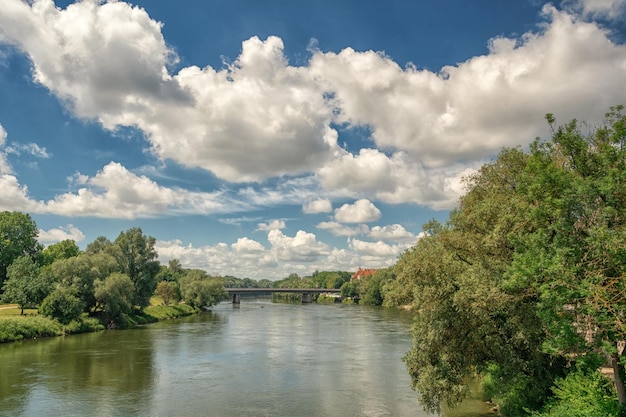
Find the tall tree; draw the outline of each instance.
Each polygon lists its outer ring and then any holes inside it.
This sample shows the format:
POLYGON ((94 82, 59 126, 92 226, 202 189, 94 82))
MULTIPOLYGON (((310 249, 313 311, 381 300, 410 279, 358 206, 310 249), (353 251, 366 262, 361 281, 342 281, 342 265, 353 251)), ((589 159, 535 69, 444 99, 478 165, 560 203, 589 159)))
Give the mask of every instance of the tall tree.
POLYGON ((36 224, 29 214, 18 212, 4 211, 0 213, 0 289, 7 275, 7 269, 12 262, 19 257, 25 255, 35 258, 41 250, 41 245, 37 243, 38 230, 36 224))
POLYGON ((626 405, 624 342, 626 338, 626 141, 626 117, 622 115, 622 106, 608 112, 605 126, 584 133, 577 120, 556 128, 552 115, 546 116, 554 132, 550 141, 535 141, 528 153, 517 150, 504 150, 494 162, 486 165, 467 181, 468 190, 444 226, 435 228, 413 248, 402 255, 395 268, 398 278, 395 282, 404 284, 406 298, 413 303, 417 318, 413 327, 413 347, 405 359, 414 384, 428 410, 437 410, 441 402, 457 403, 467 391, 467 382, 476 372, 491 375, 495 392, 503 401, 502 413, 506 415, 526 415, 527 410, 539 410, 550 394, 549 386, 573 369, 579 369, 585 375, 595 372, 599 359, 608 358, 614 369, 614 380, 620 403, 626 405))
POLYGON ((180 290, 182 298, 186 303, 194 307, 208 307, 216 304, 227 296, 222 279, 211 277, 203 270, 194 269, 189 271, 186 275, 180 279, 180 290))
POLYGON ((154 246, 156 241, 154 237, 150 237, 143 234, 141 228, 136 227, 120 233, 114 243, 119 249, 117 256, 122 272, 128 276, 133 283, 135 290, 134 304, 143 307, 149 305, 150 299, 154 292, 157 284, 156 277, 160 270, 160 265, 157 260, 157 254, 154 246))
POLYGON ((22 316, 25 308, 31 308, 36 306, 48 295, 50 287, 47 284, 40 276, 38 267, 30 256, 23 255, 16 259, 7 269, 7 278, 3 286, 3 301, 11 303, 17 303, 21 310, 22 316))
POLYGON ((116 272, 110 275, 102 281, 98 279, 95 284, 95 296, 99 307, 105 312, 107 327, 125 327, 128 323, 127 316, 132 312, 134 296, 134 286, 132 281, 127 275, 116 272))

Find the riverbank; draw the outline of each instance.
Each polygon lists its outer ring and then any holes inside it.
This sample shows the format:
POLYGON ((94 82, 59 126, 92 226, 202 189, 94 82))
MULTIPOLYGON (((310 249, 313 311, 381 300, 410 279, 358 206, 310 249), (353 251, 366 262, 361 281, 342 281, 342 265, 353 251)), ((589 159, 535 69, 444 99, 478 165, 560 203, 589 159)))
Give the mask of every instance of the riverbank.
MULTIPOLYGON (((21 311, 15 304, 0 305, 0 343, 8 343, 28 339, 36 339, 48 337, 55 337, 83 333, 102 331, 106 328, 97 318, 88 316, 85 312, 79 319, 64 325, 54 319, 39 315, 37 310, 32 309, 24 310, 24 315, 20 315, 21 311)), ((198 313, 202 310, 184 304, 170 305, 151 305, 142 310, 141 314, 134 314, 129 317, 129 326, 144 324, 173 319, 198 313)))

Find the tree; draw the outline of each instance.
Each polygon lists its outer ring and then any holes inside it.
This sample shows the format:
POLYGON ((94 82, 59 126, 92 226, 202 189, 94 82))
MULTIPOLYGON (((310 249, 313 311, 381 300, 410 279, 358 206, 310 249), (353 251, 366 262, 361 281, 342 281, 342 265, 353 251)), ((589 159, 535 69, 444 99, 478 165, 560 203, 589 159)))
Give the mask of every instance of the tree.
POLYGON ((61 286, 72 289, 75 294, 81 301, 86 311, 92 311, 96 308, 95 287, 96 280, 103 281, 114 272, 120 272, 120 268, 116 259, 110 255, 104 252, 99 252, 94 254, 84 253, 77 256, 65 259, 60 259, 41 269, 41 274, 48 283, 61 286))
POLYGON ((117 257, 122 272, 128 276, 133 283, 135 290, 134 304, 143 307, 149 305, 150 299, 156 288, 156 277, 160 270, 160 265, 157 260, 157 254, 154 247, 156 241, 154 237, 149 237, 143 234, 141 228, 132 228, 124 232, 121 232, 114 242, 119 249, 117 257))
POLYGON ((563 362, 541 351, 544 339, 543 324, 535 312, 535 300, 522 292, 509 291, 504 284, 507 270, 515 256, 512 235, 525 233, 528 226, 523 216, 529 206, 518 194, 519 184, 527 164, 528 155, 517 149, 504 149, 494 163, 485 165, 473 176, 467 179, 468 192, 461 198, 458 208, 452 212, 446 225, 428 224, 426 237, 419 240, 415 248, 404 253, 396 266, 397 281, 409 285, 405 295, 412 304, 417 317, 412 328, 413 346, 405 358, 413 384, 420 394, 420 400, 429 411, 438 411, 441 403, 456 404, 469 392, 467 384, 477 373, 492 373, 500 382, 500 397, 506 398, 503 408, 508 415, 523 415, 523 407, 538 409, 542 405, 553 379, 561 375, 563 362))
POLYGON ((62 324, 68 324, 73 320, 78 319, 84 310, 83 303, 76 295, 72 289, 63 286, 59 286, 43 300, 39 309, 39 313, 56 319, 62 324))
POLYGON ((98 236, 94 241, 87 245, 85 253, 90 254, 96 254, 105 252, 110 254, 112 249, 113 244, 109 239, 103 236, 98 236))
POLYGON ((190 270, 185 277, 181 278, 180 283, 181 294, 183 301, 193 307, 208 307, 218 303, 227 296, 222 280, 218 278, 211 278, 203 270, 190 270))
MULTIPOLYGON (((576 120, 556 129, 552 115, 546 116, 554 133, 550 141, 534 141, 528 153, 516 149, 504 149, 495 161, 484 166, 466 181, 467 191, 445 225, 432 228, 414 247, 403 254, 395 267, 397 276, 392 293, 404 290, 400 299, 409 299, 417 316, 412 329, 413 347, 405 358, 413 384, 426 408, 436 412, 442 402, 456 403, 466 394, 468 381, 476 374, 488 375, 494 383, 492 392, 502 399, 501 410, 504 415, 515 416, 541 409, 549 398, 552 384, 558 389, 573 369, 596 369, 592 365, 607 357, 614 370, 614 381, 619 402, 626 406, 623 345, 626 335, 626 120, 621 113, 623 107, 615 107, 608 113, 605 125, 585 134, 576 120)), ((582 408, 571 415, 582 415, 582 408)))
POLYGON ((41 254, 42 261, 42 265, 48 265, 53 263, 54 261, 62 259, 66 259, 80 255, 80 250, 76 244, 74 240, 68 239, 62 241, 55 244, 50 245, 43 250, 41 254))
POLYGON ((18 212, 4 211, 0 213, 0 289, 7 276, 7 268, 19 257, 25 255, 35 258, 42 248, 37 242, 38 230, 36 224, 30 215, 18 212))
POLYGON ((40 278, 38 266, 34 262, 30 256, 23 255, 16 259, 7 269, 7 279, 4 283, 3 290, 3 302, 16 303, 20 307, 22 316, 25 308, 34 307, 39 304, 48 293, 48 286, 45 281, 40 278))
POLYGON ((128 314, 132 313, 134 294, 135 288, 130 278, 124 274, 117 272, 108 276, 104 281, 98 280, 95 283, 95 295, 99 308, 105 312, 106 317, 107 327, 126 326, 128 322, 128 314))
POLYGON ((161 297, 165 305, 169 305, 171 301, 177 302, 180 298, 180 294, 179 283, 172 281, 160 281, 157 285, 155 292, 155 294, 161 297))

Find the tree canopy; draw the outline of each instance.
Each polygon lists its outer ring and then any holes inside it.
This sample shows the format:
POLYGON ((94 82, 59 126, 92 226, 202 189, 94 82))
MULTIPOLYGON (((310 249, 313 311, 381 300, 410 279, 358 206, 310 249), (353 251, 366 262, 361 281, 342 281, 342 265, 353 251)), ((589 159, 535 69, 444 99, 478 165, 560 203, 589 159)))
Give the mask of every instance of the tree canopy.
POLYGON ((29 214, 18 212, 0 211, 0 289, 7 275, 7 269, 18 257, 26 255, 34 258, 41 250, 42 246, 37 242, 38 230, 34 221, 29 214))
POLYGON ((576 120, 557 128, 552 115, 546 116, 554 134, 549 141, 536 140, 528 150, 506 149, 466 181, 467 191, 445 224, 430 223, 425 229, 428 235, 401 256, 394 268, 398 278, 388 285, 384 298, 398 304, 412 304, 417 315, 413 328, 413 347, 405 358, 411 378, 423 404, 429 411, 437 411, 442 403, 456 404, 468 393, 468 382, 477 375, 489 375, 494 382, 491 393, 502 400, 502 412, 507 415, 527 415, 527 410, 540 410, 550 395, 550 387, 575 368, 585 375, 607 359, 613 368, 619 401, 625 405, 623 344, 626 330, 626 169, 626 122, 621 106, 610 109, 604 126, 586 131, 576 120))

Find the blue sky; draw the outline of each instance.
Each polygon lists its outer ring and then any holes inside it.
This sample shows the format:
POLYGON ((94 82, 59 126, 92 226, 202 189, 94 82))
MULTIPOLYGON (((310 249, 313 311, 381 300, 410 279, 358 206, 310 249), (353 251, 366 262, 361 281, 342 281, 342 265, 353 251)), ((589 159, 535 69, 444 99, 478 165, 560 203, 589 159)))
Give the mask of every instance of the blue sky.
POLYGON ((161 262, 176 258, 186 266, 242 277, 278 279, 293 273, 308 275, 314 271, 389 266, 419 238, 422 224, 433 218, 444 221, 463 191, 462 180, 506 146, 523 146, 549 133, 542 115, 552 111, 561 123, 575 118, 597 124, 610 105, 626 104, 626 0, 570 0, 562 2, 477 0, 381 1, 253 1, 249 0, 100 2, 4 0, 0 15, 0 209, 30 212, 40 228, 40 240, 47 245, 70 237, 83 247, 101 235, 114 239, 120 231, 137 226, 156 239, 161 262))

